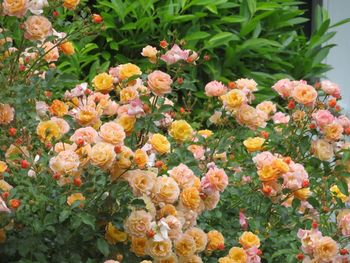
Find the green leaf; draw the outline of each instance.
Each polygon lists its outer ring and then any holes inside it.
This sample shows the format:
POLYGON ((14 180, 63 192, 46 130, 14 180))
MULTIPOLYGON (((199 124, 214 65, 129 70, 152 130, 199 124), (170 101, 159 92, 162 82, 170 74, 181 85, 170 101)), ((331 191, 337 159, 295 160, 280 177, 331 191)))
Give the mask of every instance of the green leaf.
POLYGON ((61 223, 63 222, 70 216, 71 212, 70 210, 64 210, 60 213, 59 218, 59 222, 61 223))
POLYGON ((338 182, 337 181, 337 185, 339 189, 344 195, 348 196, 349 194, 348 185, 346 181, 342 180, 338 182))
POLYGON ((209 33, 201 31, 196 31, 198 32, 190 33, 186 36, 185 35, 185 40, 190 41, 194 40, 203 39, 209 37, 210 35, 209 33))
POLYGON ((239 39, 238 36, 230 32, 222 32, 215 35, 211 38, 210 38, 205 46, 207 48, 211 48, 216 47, 222 45, 227 45, 230 41, 239 39))
POLYGON ((339 26, 350 22, 350 18, 345 18, 347 19, 344 19, 338 22, 331 26, 329 27, 331 28, 338 27, 339 26))
POLYGON ((229 23, 240 23, 246 21, 244 17, 242 16, 224 16, 226 17, 223 17, 222 16, 221 21, 229 23))
POLYGON ((99 238, 97 241, 97 249, 106 257, 108 256, 109 252, 109 246, 107 242, 103 239, 99 238))
POLYGON ((92 229, 95 229, 95 217, 89 214, 85 213, 81 214, 80 213, 80 218, 81 218, 83 223, 87 225, 91 226, 92 229))
POLYGON ((256 11, 256 0, 245 0, 243 1, 247 1, 249 11, 252 17, 255 13, 256 11))

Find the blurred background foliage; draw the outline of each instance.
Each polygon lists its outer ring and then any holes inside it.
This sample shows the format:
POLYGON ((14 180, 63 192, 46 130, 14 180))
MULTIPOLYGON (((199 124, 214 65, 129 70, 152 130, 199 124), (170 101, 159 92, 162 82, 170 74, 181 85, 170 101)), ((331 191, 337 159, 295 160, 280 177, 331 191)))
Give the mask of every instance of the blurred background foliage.
POLYGON ((261 85, 257 102, 274 97, 270 87, 277 80, 283 78, 312 80, 320 77, 331 68, 322 62, 334 45, 328 43, 335 34, 331 29, 341 24, 331 25, 327 12, 320 7, 316 7, 313 31, 309 37, 305 32, 305 25, 309 20, 307 13, 311 12, 305 2, 289 0, 141 0, 104 0, 94 1, 90 0, 87 4, 96 13, 100 13, 104 20, 104 27, 98 36, 83 38, 75 43, 77 50, 76 55, 64 58, 58 68, 65 73, 73 73, 82 79, 91 80, 99 72, 105 71, 111 66, 130 61, 141 66, 148 61, 140 56, 143 47, 148 44, 159 47, 159 42, 165 38, 170 44, 179 43, 184 47, 199 51, 202 57, 207 54, 211 59, 197 68, 195 73, 198 80, 196 94, 200 97, 205 83, 213 79, 225 81, 234 80, 241 77, 253 78, 261 85))

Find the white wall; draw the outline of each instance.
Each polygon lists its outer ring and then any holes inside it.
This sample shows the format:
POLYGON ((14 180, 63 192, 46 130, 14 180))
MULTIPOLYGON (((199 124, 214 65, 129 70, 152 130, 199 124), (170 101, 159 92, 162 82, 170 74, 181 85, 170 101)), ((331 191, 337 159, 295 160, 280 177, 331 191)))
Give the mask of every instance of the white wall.
MULTIPOLYGON (((326 59, 326 63, 331 65, 334 68, 326 74, 328 79, 338 84, 342 91, 342 96, 343 98, 341 104, 345 109, 348 115, 350 115, 350 22, 334 29, 337 31, 336 37, 330 40, 330 43, 334 43, 338 45, 332 49, 326 59)), ((343 19, 350 17, 350 0, 324 0, 324 7, 328 9, 331 21, 331 25, 343 19)))

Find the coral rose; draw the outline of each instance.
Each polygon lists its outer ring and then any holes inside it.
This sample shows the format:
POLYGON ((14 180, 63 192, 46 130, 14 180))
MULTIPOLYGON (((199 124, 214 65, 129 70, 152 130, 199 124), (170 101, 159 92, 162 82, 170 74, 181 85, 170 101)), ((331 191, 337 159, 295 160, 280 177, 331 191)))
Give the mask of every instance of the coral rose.
POLYGON ((158 96, 162 96, 166 94, 171 92, 171 86, 173 82, 170 76, 162 71, 156 70, 149 74, 147 83, 149 88, 152 92, 154 94, 158 96))
POLYGON ((30 40, 42 40, 52 35, 53 32, 51 23, 46 17, 42 16, 35 16, 37 15, 28 17, 24 24, 25 30, 24 37, 30 40))
POLYGON ((184 120, 175 120, 171 125, 169 131, 170 136, 174 138, 175 140, 182 141, 190 140, 193 136, 193 130, 191 126, 184 120))
POLYGON ((65 42, 60 45, 60 47, 61 51, 66 55, 73 55, 75 52, 74 46, 73 46, 72 42, 68 41, 65 42))

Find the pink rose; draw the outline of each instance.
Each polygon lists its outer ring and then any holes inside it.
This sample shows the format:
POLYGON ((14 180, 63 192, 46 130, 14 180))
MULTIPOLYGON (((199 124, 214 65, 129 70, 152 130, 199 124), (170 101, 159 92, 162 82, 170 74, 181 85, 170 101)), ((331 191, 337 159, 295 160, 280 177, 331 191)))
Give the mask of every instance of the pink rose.
POLYGON ((187 60, 188 56, 189 56, 190 50, 182 50, 179 46, 175 44, 172 48, 163 55, 162 54, 161 59, 169 65, 173 64, 180 60, 187 60))
POLYGON ((116 115, 119 107, 119 105, 114 101, 109 100, 107 105, 103 110, 103 114, 109 116, 111 116, 116 115))
POLYGON ((60 132, 62 135, 68 133, 70 129, 70 127, 67 121, 66 121, 62 118, 52 117, 51 120, 55 122, 58 126, 60 128, 60 132))
POLYGON ((334 97, 335 98, 339 99, 341 97, 340 90, 339 86, 337 84, 333 83, 332 82, 328 80, 323 80, 325 81, 321 81, 321 88, 325 93, 334 97))
POLYGON ((275 124, 287 124, 289 122, 290 118, 290 116, 288 116, 285 114, 281 112, 278 112, 273 115, 272 119, 275 124))
POLYGON ((217 191, 222 192, 224 191, 228 184, 228 177, 224 170, 214 167, 216 168, 210 168, 206 175, 202 178, 201 182, 201 186, 202 190, 209 193, 217 191))
POLYGON ((253 159, 253 161, 256 165, 258 169, 261 169, 263 166, 272 164, 272 162, 277 158, 270 152, 265 151, 265 152, 260 153, 256 155, 253 159))
POLYGON ((327 110, 319 110, 312 114, 312 118, 316 121, 318 127, 322 128, 327 125, 331 123, 335 120, 335 118, 332 114, 332 113, 327 110))
POLYGON ((241 226, 243 230, 247 230, 248 226, 248 222, 243 212, 241 210, 239 213, 239 220, 240 226, 241 226))
POLYGON ((292 162, 289 166, 289 172, 286 173, 282 175, 282 176, 284 180, 283 185, 287 188, 292 190, 296 190, 302 188, 303 182, 308 180, 308 175, 303 165, 296 163, 292 162))
POLYGON ((252 92, 257 91, 257 83, 252 79, 243 79, 243 78, 235 81, 236 85, 238 89, 242 90, 246 89, 250 91, 248 92, 252 92))
POLYGON ((195 176, 192 170, 188 168, 188 166, 184 164, 181 163, 181 164, 168 171, 169 176, 175 180, 181 189, 186 188, 192 187, 194 185, 195 181, 195 176))
POLYGON ((227 91, 227 87, 221 82, 217 81, 212 81, 207 84, 206 83, 205 90, 205 94, 209 97, 216 97, 224 95, 227 91))
POLYGON ((272 86, 272 87, 281 97, 286 98, 290 97, 293 87, 292 82, 288 79, 281 79, 272 86))
POLYGON ((349 128, 350 126, 350 122, 349 118, 348 118, 344 115, 342 115, 337 118, 338 123, 340 123, 344 129, 349 128))
POLYGON ((171 85, 173 82, 170 76, 162 71, 156 70, 149 74, 147 83, 149 88, 155 95, 159 96, 163 96, 163 95, 171 92, 171 85))
POLYGON ((58 60, 59 56, 59 54, 58 47, 56 46, 51 42, 45 42, 43 46, 45 54, 44 58, 46 62, 50 63, 51 62, 56 62, 58 60))

